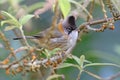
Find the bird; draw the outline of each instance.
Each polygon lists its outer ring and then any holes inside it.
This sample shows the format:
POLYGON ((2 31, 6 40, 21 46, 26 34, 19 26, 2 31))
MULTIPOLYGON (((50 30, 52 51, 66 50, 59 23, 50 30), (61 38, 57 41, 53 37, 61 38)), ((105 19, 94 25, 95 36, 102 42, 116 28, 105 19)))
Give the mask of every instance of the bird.
MULTIPOLYGON (((70 15, 61 21, 59 21, 59 22, 53 30, 51 27, 50 27, 44 30, 39 32, 38 34, 31 36, 25 36, 26 39, 30 39, 34 42, 40 47, 50 50, 52 50, 56 48, 60 48, 61 50, 66 51, 70 48, 75 48, 73 47, 77 44, 76 43, 78 36, 78 31, 75 21, 76 20, 74 15, 70 15)), ((15 40, 23 39, 23 37, 18 37, 16 38, 12 38, 15 40)))

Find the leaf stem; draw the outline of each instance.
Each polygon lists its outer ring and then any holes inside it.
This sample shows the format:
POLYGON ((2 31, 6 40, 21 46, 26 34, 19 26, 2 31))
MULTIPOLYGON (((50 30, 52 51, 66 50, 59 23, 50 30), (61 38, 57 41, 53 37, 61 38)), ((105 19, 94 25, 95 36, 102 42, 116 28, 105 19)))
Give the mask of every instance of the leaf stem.
POLYGON ((81 75, 83 71, 80 71, 76 80, 80 80, 81 75))
POLYGON ((24 41, 25 41, 25 45, 26 44, 29 49, 30 47, 30 45, 28 43, 24 34, 24 31, 22 30, 22 26, 19 28, 24 41))

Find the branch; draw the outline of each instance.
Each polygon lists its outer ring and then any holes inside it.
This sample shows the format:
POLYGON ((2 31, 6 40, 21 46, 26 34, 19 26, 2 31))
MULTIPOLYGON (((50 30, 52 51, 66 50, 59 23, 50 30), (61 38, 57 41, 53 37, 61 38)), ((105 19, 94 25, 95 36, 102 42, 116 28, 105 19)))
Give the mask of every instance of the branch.
MULTIPOLYGON (((23 70, 26 71, 36 71, 40 70, 40 67, 43 66, 47 68, 48 67, 55 67, 59 64, 64 61, 67 56, 71 51, 73 48, 74 47, 69 48, 68 50, 64 52, 62 51, 58 53, 55 53, 57 54, 52 57, 48 59, 37 60, 37 59, 33 61, 33 60, 28 61, 24 62, 24 61, 26 58, 26 57, 30 56, 31 53, 28 53, 28 54, 24 56, 20 59, 9 64, 4 64, 0 63, 0 69, 6 69, 6 71, 7 69, 6 73, 10 73, 8 72, 7 71, 14 70, 15 73, 22 72, 23 70), (20 63, 22 60, 23 62, 20 64, 20 63)), ((21 47, 23 48, 19 48, 13 52, 16 53, 24 50, 27 48, 21 47)))
POLYGON ((120 77, 120 72, 118 72, 118 73, 113 75, 106 79, 109 80, 114 80, 119 77, 120 77))
POLYGON ((14 50, 11 46, 8 40, 2 32, 0 30, 0 38, 4 41, 5 45, 5 48, 9 50, 10 50, 11 53, 10 54, 16 59, 17 59, 15 55, 14 54, 14 50))
POLYGON ((86 28, 89 30, 97 31, 101 31, 102 29, 106 29, 106 27, 102 28, 104 27, 102 27, 98 29, 94 28, 86 27, 88 24, 90 26, 104 23, 111 21, 112 21, 116 20, 114 21, 120 20, 120 17, 116 18, 116 19, 112 17, 113 18, 102 19, 88 22, 86 22, 80 25, 78 28, 80 31, 86 28))
MULTIPOLYGON (((112 18, 107 18, 107 20, 105 19, 103 19, 92 21, 84 23, 82 25, 81 24, 79 28, 82 26, 88 25, 92 26, 93 25, 104 23, 111 20, 114 20, 113 16, 112 18)), ((119 17, 115 20, 120 20, 120 17, 119 17)))
POLYGON ((23 62, 23 64, 21 64, 17 63, 21 60, 23 60, 24 57, 25 59, 26 57, 27 56, 28 56, 27 54, 26 56, 22 57, 22 59, 21 59, 10 64, 2 65, 4 64, 0 65, 0 69, 4 69, 15 70, 13 71, 17 72, 17 69, 22 68, 20 72, 24 71, 22 70, 27 71, 33 71, 40 70, 41 65, 42 66, 46 67, 46 68, 51 66, 54 67, 58 65, 60 63, 61 63, 63 58, 65 58, 65 54, 67 53, 62 53, 61 55, 57 55, 53 57, 49 58, 51 59, 37 60, 33 61, 35 62, 31 61, 27 62, 23 62))

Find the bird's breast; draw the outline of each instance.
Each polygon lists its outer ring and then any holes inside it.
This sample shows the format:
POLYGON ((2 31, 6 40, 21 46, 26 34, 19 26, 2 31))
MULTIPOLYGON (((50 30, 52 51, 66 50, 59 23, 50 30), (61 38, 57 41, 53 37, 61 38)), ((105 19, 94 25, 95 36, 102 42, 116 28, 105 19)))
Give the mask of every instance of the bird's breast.
POLYGON ((72 31, 69 35, 69 40, 68 45, 69 47, 73 47, 77 44, 76 43, 78 36, 78 32, 79 31, 76 30, 72 31))

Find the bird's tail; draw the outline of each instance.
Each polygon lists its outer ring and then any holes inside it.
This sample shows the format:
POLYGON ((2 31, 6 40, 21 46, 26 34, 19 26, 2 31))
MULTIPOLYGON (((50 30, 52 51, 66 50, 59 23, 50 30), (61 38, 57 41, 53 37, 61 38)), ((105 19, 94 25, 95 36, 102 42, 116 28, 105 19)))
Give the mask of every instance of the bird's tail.
MULTIPOLYGON (((26 39, 37 39, 35 37, 31 36, 25 36, 26 39)), ((24 38, 22 37, 16 37, 18 38, 13 38, 13 40, 19 40, 24 38)))

